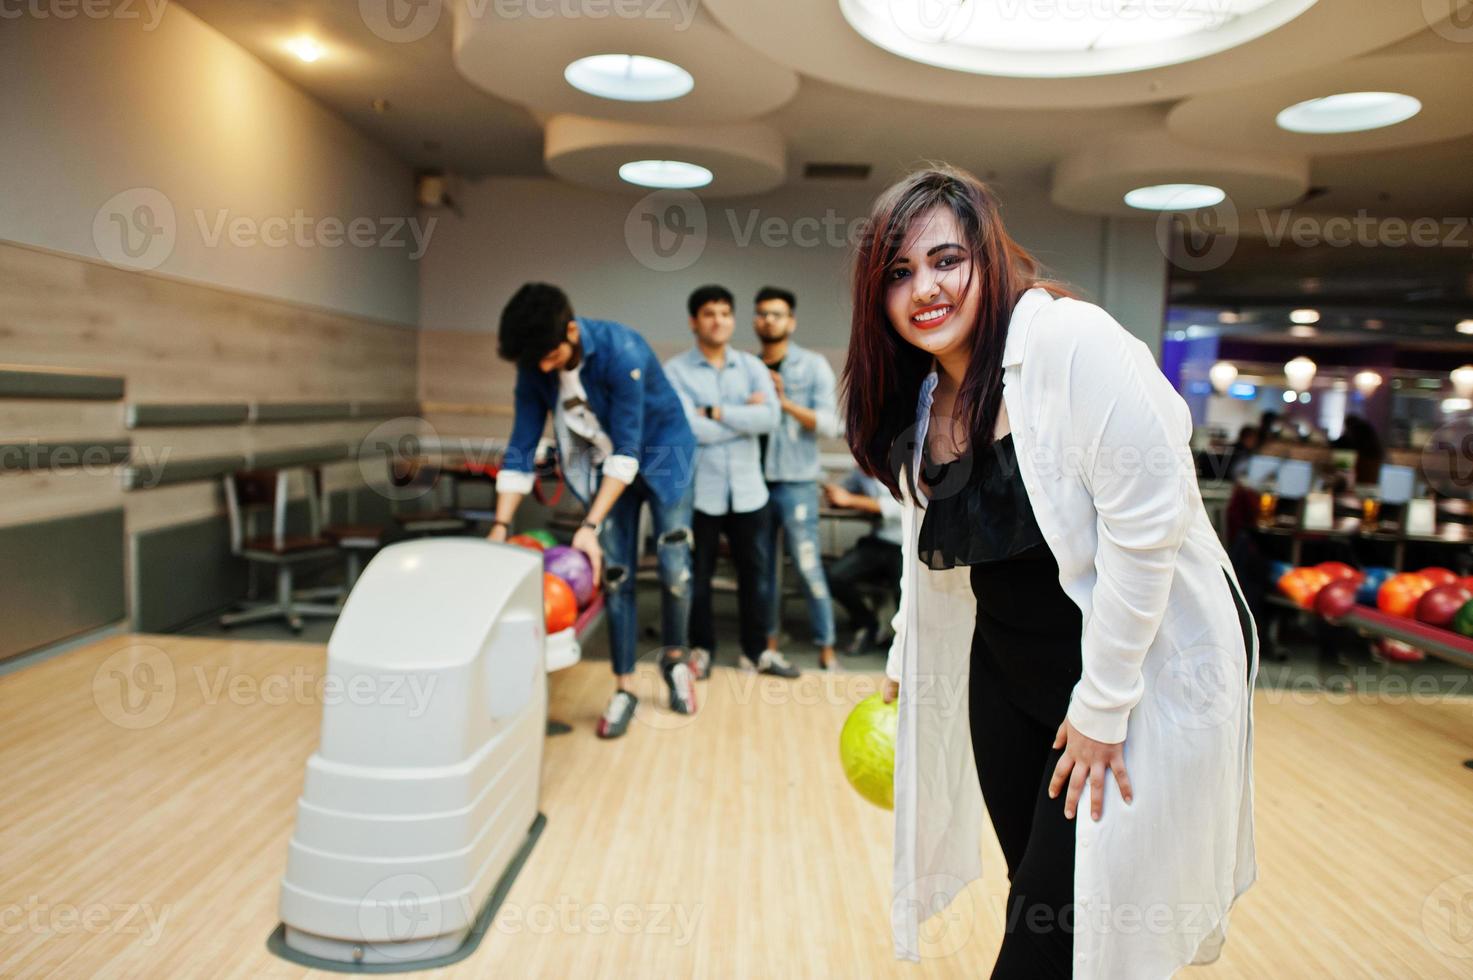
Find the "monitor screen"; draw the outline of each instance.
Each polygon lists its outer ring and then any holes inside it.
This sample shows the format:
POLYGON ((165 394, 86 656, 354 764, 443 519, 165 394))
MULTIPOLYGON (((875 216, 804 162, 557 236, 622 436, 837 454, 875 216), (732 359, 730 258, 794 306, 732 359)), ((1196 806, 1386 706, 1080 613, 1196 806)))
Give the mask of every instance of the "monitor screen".
POLYGON ((1246 484, 1255 488, 1264 488, 1274 476, 1285 461, 1282 457, 1255 455, 1250 458, 1243 480, 1246 484))
POLYGON ((1313 465, 1307 460, 1292 460, 1284 460, 1278 472, 1277 491, 1280 498, 1289 499, 1301 499, 1307 496, 1311 489, 1313 477, 1313 465))
POLYGON ((1378 496, 1383 504, 1405 504, 1411 499, 1414 490, 1415 470, 1409 466, 1386 464, 1381 467, 1378 492, 1378 496))

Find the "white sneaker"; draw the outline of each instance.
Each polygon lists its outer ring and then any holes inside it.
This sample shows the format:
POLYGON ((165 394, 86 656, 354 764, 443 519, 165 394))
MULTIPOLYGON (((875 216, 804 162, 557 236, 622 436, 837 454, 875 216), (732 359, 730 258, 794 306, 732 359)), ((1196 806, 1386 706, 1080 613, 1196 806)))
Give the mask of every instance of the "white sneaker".
POLYGON ((739 669, 748 672, 756 672, 758 668, 757 664, 744 654, 739 654, 739 669))
POLYGON ((801 673, 798 668, 792 666, 780 652, 766 649, 761 655, 757 664, 757 669, 760 673, 787 678, 798 678, 801 673))

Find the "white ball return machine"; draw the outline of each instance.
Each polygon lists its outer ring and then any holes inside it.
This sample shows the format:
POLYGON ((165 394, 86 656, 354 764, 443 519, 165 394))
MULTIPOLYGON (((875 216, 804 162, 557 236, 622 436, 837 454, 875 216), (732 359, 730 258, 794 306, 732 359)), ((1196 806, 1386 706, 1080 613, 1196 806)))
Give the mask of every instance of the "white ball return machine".
POLYGON ((281 921, 267 945, 279 956, 313 968, 356 973, 400 972, 447 965, 473 953, 546 822, 539 810, 541 765, 548 710, 541 554, 469 537, 405 541, 386 548, 369 564, 348 598, 328 645, 320 747, 310 756, 280 895, 281 921))

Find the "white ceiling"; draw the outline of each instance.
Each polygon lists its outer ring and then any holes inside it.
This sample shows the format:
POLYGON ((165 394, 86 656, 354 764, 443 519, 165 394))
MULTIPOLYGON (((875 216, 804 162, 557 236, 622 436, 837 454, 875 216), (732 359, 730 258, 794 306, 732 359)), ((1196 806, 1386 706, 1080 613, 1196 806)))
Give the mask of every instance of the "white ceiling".
MULTIPOLYGON (((1088 150, 1091 141, 1132 130, 1165 130, 1170 110, 1193 99, 1189 132, 1211 132, 1211 111, 1220 105, 1224 123, 1251 132, 1225 91, 1246 83, 1256 104, 1273 104, 1275 86, 1298 93, 1297 73, 1336 71, 1332 66, 1371 54, 1432 54, 1424 70, 1463 80, 1473 64, 1473 36, 1428 23, 1422 12, 1472 0, 1321 0, 1304 15, 1264 39, 1196 63, 1130 73, 1107 83, 1079 79, 1007 80, 1009 87, 907 61, 869 45, 842 22, 836 0, 705 0, 666 0, 667 6, 693 11, 692 35, 731 30, 733 46, 751 51, 750 72, 796 72, 799 82, 792 100, 751 120, 774 129, 786 145, 789 181, 796 181, 808 162, 867 163, 877 185, 919 159, 942 159, 1003 180, 1046 177, 1061 160, 1088 150), (996 108, 1001 101, 1033 103, 1033 108, 996 108)), ((417 168, 448 170, 465 176, 546 174, 542 134, 550 112, 543 83, 522 105, 479 89, 456 70, 453 10, 432 0, 417 8, 407 0, 182 0, 184 6, 417 168), (321 61, 305 65, 283 49, 286 39, 310 32, 328 48, 321 61), (374 20, 391 3, 422 18, 398 35, 374 20), (375 111, 374 100, 388 100, 386 111, 375 111)), ((1442 100, 1432 142, 1401 148, 1393 127, 1383 139, 1358 137, 1355 152, 1308 152, 1310 186, 1324 188, 1311 204, 1316 211, 1422 214, 1473 214, 1473 103, 1464 87, 1420 80, 1417 85, 1442 100)), ((590 54, 598 51, 602 22, 584 16, 546 26, 589 38, 590 54)), ((739 102, 740 72, 722 79, 739 102)), ((516 95, 503 81, 497 91, 516 95)), ((550 11, 567 4, 542 3, 550 11)), ((687 122, 672 111, 671 123, 687 122)))

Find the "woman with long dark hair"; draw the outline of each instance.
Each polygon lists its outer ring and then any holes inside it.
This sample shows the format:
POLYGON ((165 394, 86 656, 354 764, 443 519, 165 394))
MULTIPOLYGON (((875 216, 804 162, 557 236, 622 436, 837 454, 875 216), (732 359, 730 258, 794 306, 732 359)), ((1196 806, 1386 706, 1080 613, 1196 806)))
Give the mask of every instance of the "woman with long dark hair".
POLYGON ((966 172, 940 167, 915 172, 879 197, 856 257, 852 331, 844 378, 848 442, 861 467, 904 503, 902 600, 887 672, 887 695, 901 699, 895 777, 894 940, 897 957, 920 959, 920 927, 979 875, 983 801, 1007 863, 1010 891, 994 978, 1168 978, 1183 966, 1215 960, 1226 937, 1228 908, 1256 877, 1252 819, 1252 688, 1258 661, 1252 619, 1199 495, 1190 449, 1191 415, 1144 345, 1101 309, 1041 275, 1038 263, 1006 233, 993 192, 966 172))

